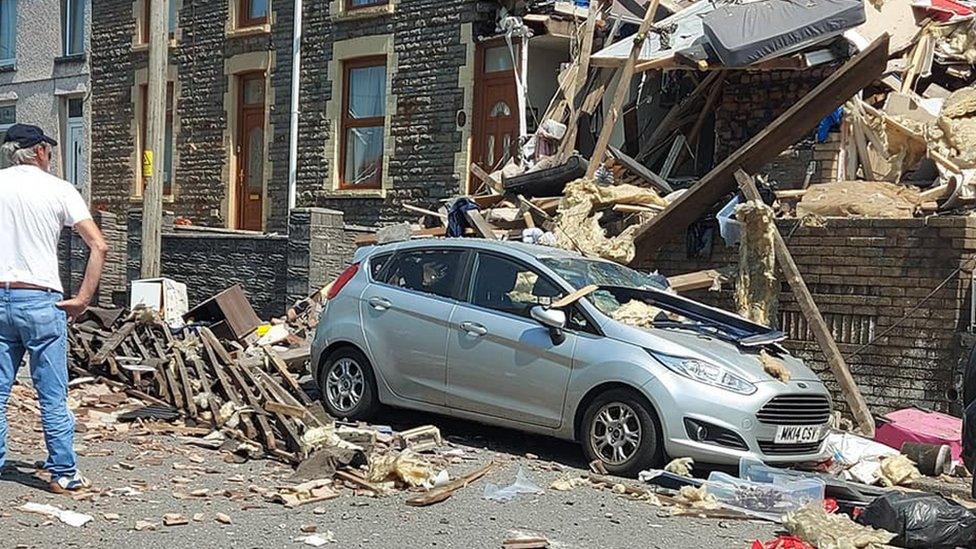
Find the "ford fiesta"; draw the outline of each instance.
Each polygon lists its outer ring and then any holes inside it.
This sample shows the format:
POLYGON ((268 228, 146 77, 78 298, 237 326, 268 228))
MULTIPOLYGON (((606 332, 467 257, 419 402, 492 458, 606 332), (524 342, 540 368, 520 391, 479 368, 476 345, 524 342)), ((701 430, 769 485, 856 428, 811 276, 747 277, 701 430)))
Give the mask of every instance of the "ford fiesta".
POLYGON ((690 457, 708 463, 737 463, 742 456, 777 464, 821 460, 831 408, 828 392, 811 370, 779 345, 786 335, 731 314, 667 292, 665 281, 622 266, 547 247, 473 239, 446 239, 406 242, 360 249, 351 265, 333 282, 313 340, 311 368, 327 410, 336 417, 364 419, 384 405, 421 410, 579 441, 588 459, 600 460, 610 473, 630 475, 662 464, 667 457, 690 457), (764 371, 762 360, 778 360, 789 372, 788 382, 778 381, 764 371), (585 297, 561 299, 582 289, 585 297))

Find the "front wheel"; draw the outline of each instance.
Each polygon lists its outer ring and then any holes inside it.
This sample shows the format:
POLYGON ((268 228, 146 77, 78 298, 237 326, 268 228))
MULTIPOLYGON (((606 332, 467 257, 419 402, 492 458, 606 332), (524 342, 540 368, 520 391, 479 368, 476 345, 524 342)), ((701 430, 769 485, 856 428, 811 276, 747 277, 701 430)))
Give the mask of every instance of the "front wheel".
POLYGON ((361 420, 367 419, 375 413, 379 406, 373 372, 371 366, 365 356, 359 350, 346 347, 333 352, 327 359, 320 381, 322 400, 328 412, 334 417, 361 420))
POLYGON ((599 460, 610 474, 633 477, 644 470, 662 466, 663 452, 660 430, 653 411, 643 399, 631 391, 619 389, 612 389, 601 394, 591 403, 584 414, 580 433, 584 452, 589 460, 599 460))

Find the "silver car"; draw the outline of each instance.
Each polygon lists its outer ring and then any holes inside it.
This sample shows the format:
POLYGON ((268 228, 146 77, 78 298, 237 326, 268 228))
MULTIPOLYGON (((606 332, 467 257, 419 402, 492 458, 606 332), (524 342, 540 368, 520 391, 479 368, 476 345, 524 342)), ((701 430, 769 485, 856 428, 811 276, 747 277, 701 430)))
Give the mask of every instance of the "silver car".
POLYGON ((744 456, 774 464, 821 460, 831 410, 829 393, 813 372, 779 345, 786 335, 727 312, 667 292, 664 279, 608 262, 548 247, 478 239, 434 239, 360 248, 352 264, 331 285, 312 345, 312 374, 321 388, 325 407, 336 417, 365 419, 382 404, 431 412, 579 441, 588 459, 599 459, 611 473, 629 475, 662 464, 667 457, 691 457, 704 463, 733 464, 744 456), (764 371, 762 360, 779 360, 789 372, 789 381, 779 381, 764 371), (568 305, 557 300, 589 285, 590 294, 568 305), (627 323, 614 319, 635 311, 645 315, 627 323))

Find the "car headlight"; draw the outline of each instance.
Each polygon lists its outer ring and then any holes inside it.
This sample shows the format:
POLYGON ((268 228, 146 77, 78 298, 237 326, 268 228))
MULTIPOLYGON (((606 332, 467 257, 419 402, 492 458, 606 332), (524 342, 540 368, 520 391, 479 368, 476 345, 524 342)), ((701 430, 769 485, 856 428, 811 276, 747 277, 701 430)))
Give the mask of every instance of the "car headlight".
POLYGON ((653 357, 670 370, 684 377, 710 385, 745 395, 753 394, 757 389, 755 385, 750 382, 731 372, 726 368, 700 359, 672 356, 654 352, 648 351, 653 357))

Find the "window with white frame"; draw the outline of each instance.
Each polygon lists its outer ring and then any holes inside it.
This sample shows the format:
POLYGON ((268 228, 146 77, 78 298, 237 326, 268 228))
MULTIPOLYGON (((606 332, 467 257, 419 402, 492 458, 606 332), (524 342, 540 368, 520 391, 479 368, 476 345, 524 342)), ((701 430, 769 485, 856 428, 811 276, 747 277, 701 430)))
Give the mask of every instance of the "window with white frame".
POLYGON ((14 61, 16 57, 16 36, 17 0, 0 0, 0 64, 9 63, 14 61))
POLYGON ((84 52, 85 29, 85 9, 86 0, 62 0, 62 16, 63 50, 65 56, 76 55, 84 52))

